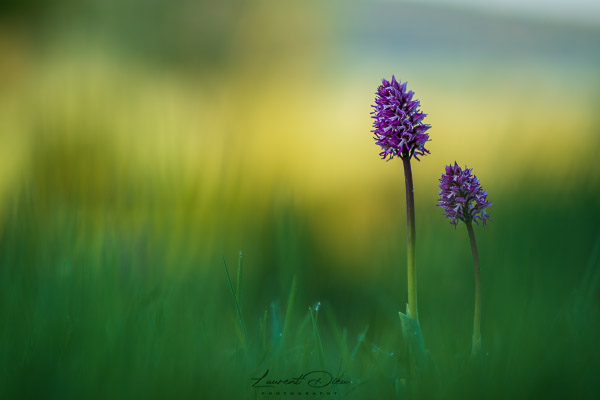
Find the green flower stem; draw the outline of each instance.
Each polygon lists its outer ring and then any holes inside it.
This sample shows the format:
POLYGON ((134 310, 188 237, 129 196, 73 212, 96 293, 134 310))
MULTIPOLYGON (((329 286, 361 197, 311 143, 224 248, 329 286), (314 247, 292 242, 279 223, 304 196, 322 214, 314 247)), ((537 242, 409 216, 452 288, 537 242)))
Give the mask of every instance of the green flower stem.
POLYGON ((402 157, 404 168, 406 192, 407 227, 407 270, 408 292, 407 315, 419 324, 417 302, 417 284, 415 250, 415 217, 414 194, 412 171, 410 161, 410 157, 402 157))
POLYGON ((481 335, 480 331, 481 315, 480 270, 480 265, 476 241, 471 221, 468 221, 466 224, 470 240, 473 258, 475 279, 475 302, 474 321, 472 343, 472 350, 471 357, 478 356, 481 352, 481 335))

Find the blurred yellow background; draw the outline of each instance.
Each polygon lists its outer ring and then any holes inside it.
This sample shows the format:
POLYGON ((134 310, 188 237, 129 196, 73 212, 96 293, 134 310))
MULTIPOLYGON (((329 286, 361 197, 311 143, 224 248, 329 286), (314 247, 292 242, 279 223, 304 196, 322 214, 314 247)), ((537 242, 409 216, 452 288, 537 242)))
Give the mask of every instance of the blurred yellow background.
POLYGON ((175 227, 191 224, 202 250, 245 245, 235 230, 256 224, 278 204, 289 204, 308 214, 322 246, 343 259, 354 257, 361 250, 361 238, 396 229, 403 220, 403 177, 399 161, 382 162, 372 138, 370 112, 375 90, 381 79, 394 75, 414 90, 431 127, 430 154, 414 164, 417 208, 426 218, 442 220, 441 211, 435 208, 438 178, 445 164, 455 161, 473 167, 492 199, 530 181, 557 191, 596 190, 598 179, 598 110, 600 22, 555 16, 474 7, 469 3, 269 1, 182 2, 108 1, 32 2, 6 6, 0 31, 0 214, 11 212, 11 198, 31 190, 36 203, 83 207, 84 223, 126 227, 132 234, 148 228, 167 229, 165 219, 175 227))

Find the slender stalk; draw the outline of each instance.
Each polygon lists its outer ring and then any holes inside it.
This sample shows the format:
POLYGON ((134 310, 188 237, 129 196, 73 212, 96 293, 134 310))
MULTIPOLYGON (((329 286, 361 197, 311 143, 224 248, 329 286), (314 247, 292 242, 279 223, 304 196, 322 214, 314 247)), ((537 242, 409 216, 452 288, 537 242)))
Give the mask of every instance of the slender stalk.
POLYGON ((236 296, 241 308, 241 287, 242 273, 243 255, 241 249, 239 253, 238 266, 237 274, 236 287, 236 296))
POLYGON ((471 357, 478 356, 481 352, 481 335, 480 331, 481 317, 480 271, 480 265, 476 241, 471 221, 468 221, 466 224, 470 240, 473 258, 475 281, 475 300, 474 321, 472 343, 472 350, 471 357))
POLYGON ((238 298, 237 294, 234 288, 226 261, 223 254, 223 260, 227 276, 227 279, 229 283, 230 289, 232 293, 238 314, 239 319, 242 329, 243 329, 244 339, 243 347, 246 348, 246 344, 248 343, 248 335, 247 331, 243 317, 241 307, 238 298))
POLYGON ((417 302, 417 284, 415 250, 415 217, 414 194, 412 171, 410 161, 410 157, 404 155, 402 158, 404 167, 407 217, 407 270, 408 292, 408 301, 407 312, 408 316, 414 320, 419 324, 417 302))

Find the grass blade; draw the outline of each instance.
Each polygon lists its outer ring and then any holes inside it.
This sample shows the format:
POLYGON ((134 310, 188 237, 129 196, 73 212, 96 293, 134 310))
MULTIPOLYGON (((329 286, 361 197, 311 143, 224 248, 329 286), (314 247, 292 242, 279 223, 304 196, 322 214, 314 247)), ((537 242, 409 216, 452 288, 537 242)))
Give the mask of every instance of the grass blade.
POLYGON ((266 348, 266 336, 267 336, 266 332, 267 328, 266 327, 267 323, 267 319, 268 313, 265 309, 263 317, 260 321, 260 335, 261 351, 264 351, 266 348))
POLYGON ((272 323, 272 344, 274 349, 279 349, 281 341, 281 333, 279 319, 275 302, 271 302, 270 307, 271 305, 272 323))
POLYGON ((312 320, 313 330, 318 355, 321 366, 324 371, 326 368, 324 354, 320 335, 317 324, 318 310, 318 304, 313 314, 312 308, 309 308, 310 315, 312 320))
POLYGON ((237 273, 236 290, 236 296, 238 303, 241 307, 242 302, 241 301, 241 288, 242 270, 243 256, 242 251, 239 252, 238 267, 237 273))
POLYGON ((367 333, 369 329, 369 325, 367 325, 361 334, 359 334, 357 343, 350 357, 351 360, 354 359, 362 342, 364 341, 367 333))
POLYGON ((333 313, 329 307, 324 309, 329 323, 329 325, 332 329, 337 343, 340 349, 342 355, 342 359, 345 366, 349 366, 350 357, 347 345, 346 336, 345 338, 346 332, 344 328, 343 334, 338 323, 334 313, 333 313))
POLYGON ((296 290, 296 276, 294 275, 292 282, 288 299, 287 306, 284 323, 282 335, 282 347, 288 341, 287 337, 290 331, 290 326, 292 318, 292 312, 295 298, 296 290))
POLYGON ((244 350, 248 342, 248 336, 241 309, 236 293, 232 283, 228 267, 224 255, 223 260, 229 284, 234 300, 238 314, 239 320, 244 334, 244 338, 245 342, 243 344, 244 350))

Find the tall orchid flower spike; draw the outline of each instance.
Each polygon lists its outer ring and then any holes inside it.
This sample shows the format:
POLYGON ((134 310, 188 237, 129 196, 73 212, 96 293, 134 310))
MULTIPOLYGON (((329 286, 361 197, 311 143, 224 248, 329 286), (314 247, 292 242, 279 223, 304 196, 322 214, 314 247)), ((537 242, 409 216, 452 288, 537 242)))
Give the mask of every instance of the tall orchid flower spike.
POLYGON ((483 190, 477 177, 472 174, 472 169, 467 168, 463 170, 455 161, 454 165, 445 166, 445 170, 440 179, 440 189, 438 206, 444 209, 446 217, 450 218, 450 223, 456 227, 460 220, 464 222, 467 228, 472 251, 475 277, 475 299, 474 322, 471 357, 478 357, 481 353, 481 335, 480 331, 481 319, 480 267, 478 252, 472 222, 481 221, 484 227, 490 216, 484 210, 493 204, 487 200, 487 192, 483 190))
POLYGON ((408 253, 407 260, 408 294, 407 315, 419 324, 417 301, 417 284, 415 254, 415 214, 413 181, 410 161, 413 157, 419 161, 418 157, 430 153, 424 146, 429 139, 428 130, 430 126, 422 123, 427 114, 420 112, 420 101, 414 98, 414 92, 407 90, 407 83, 399 83, 393 75, 391 82, 385 79, 382 80, 382 84, 377 88, 373 114, 374 137, 376 144, 380 146, 382 150, 379 155, 384 159, 390 160, 399 156, 403 161, 405 177, 407 220, 407 237, 408 253))
POLYGON ((407 84, 399 82, 393 75, 391 82, 383 78, 381 85, 377 87, 374 109, 372 113, 374 141, 383 150, 378 154, 384 159, 390 160, 396 157, 402 158, 405 178, 407 222, 407 269, 408 299, 406 309, 406 314, 399 312, 404 337, 408 344, 409 356, 412 367, 415 372, 420 370, 428 362, 420 327, 417 303, 417 285, 415 243, 415 216, 414 193, 411 163, 413 157, 419 161, 419 157, 430 153, 424 146, 429 140, 428 130, 430 126, 422 122, 427 114, 420 112, 420 101, 414 98, 414 93, 407 90, 407 84))

